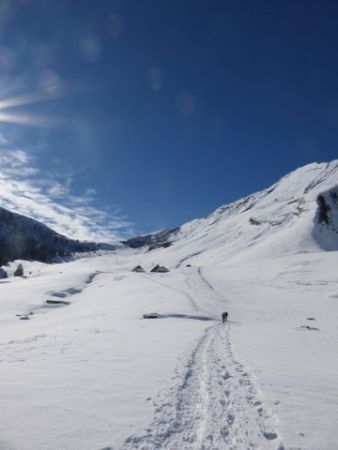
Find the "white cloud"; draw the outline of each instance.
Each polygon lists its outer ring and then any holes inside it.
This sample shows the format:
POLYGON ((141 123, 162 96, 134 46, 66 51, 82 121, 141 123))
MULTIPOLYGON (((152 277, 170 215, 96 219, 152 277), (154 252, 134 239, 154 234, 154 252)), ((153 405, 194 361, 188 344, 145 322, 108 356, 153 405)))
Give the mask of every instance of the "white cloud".
POLYGON ((37 167, 35 159, 26 152, 20 149, 13 150, 6 148, 0 149, 0 206, 21 214, 31 217, 44 223, 56 231, 73 238, 100 241, 113 241, 131 232, 131 223, 123 217, 119 210, 103 211, 95 208, 92 203, 97 191, 89 187, 82 196, 71 195, 71 187, 73 179, 68 173, 61 180, 60 176, 53 176, 50 172, 47 176, 37 167))

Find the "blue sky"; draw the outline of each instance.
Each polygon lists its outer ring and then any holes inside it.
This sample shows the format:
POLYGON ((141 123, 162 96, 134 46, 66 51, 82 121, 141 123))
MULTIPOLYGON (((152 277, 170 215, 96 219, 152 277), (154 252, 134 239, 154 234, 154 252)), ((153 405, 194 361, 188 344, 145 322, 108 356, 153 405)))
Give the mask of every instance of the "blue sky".
POLYGON ((203 0, 137 0, 105 1, 1 0, 0 5, 0 158, 3 184, 0 204, 34 216, 34 201, 40 202, 38 216, 60 231, 85 237, 129 235, 177 225, 194 218, 204 216, 220 205, 269 186, 281 176, 299 166, 315 161, 320 162, 337 158, 338 116, 338 3, 333 1, 203 0), (24 208, 22 198, 28 197, 32 203, 24 208), (19 199, 14 200, 17 183, 19 199), (80 218, 74 226, 74 213, 80 218))

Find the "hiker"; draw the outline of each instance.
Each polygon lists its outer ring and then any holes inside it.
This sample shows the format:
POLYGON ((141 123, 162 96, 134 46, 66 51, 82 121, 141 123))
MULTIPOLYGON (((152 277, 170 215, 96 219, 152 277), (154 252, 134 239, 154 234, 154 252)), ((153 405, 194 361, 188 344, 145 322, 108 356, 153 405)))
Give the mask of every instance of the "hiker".
POLYGON ((223 312, 222 315, 222 321, 224 324, 227 320, 228 316, 228 312, 223 312))

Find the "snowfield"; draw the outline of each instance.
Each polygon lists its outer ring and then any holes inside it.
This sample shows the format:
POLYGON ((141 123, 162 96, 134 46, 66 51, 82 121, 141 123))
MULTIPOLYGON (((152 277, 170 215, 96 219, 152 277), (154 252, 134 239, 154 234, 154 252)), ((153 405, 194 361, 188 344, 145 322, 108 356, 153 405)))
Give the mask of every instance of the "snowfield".
POLYGON ((217 210, 207 218, 194 221, 181 227, 171 247, 151 251, 119 249, 110 254, 83 258, 72 262, 52 265, 22 261, 27 278, 0 279, 0 450, 129 450, 133 449, 208 450, 224 449, 239 450, 337 450, 336 426, 338 422, 338 359, 336 353, 338 341, 338 246, 336 197, 338 178, 338 161, 327 164, 312 164, 290 174, 271 188, 217 210), (156 263, 170 268, 169 273, 149 273, 156 263), (160 313, 158 319, 143 319, 143 313, 160 313), (229 311, 229 321, 222 325, 221 312, 229 311), (131 272, 138 263, 145 269, 145 273, 131 272), (323 195, 324 202, 318 202, 318 195, 323 195))

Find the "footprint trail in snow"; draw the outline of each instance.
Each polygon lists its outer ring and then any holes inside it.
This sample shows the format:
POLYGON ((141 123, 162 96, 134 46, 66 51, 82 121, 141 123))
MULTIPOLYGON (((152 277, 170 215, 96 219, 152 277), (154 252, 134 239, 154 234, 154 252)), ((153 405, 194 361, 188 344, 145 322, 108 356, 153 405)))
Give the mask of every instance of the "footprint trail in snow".
MULTIPOLYGON (((122 450, 130 450, 134 449, 145 450, 163 449, 170 450, 258 450, 264 449, 285 450, 276 429, 274 418, 265 406, 260 394, 253 381, 252 377, 233 353, 230 336, 230 324, 207 327, 189 359, 179 385, 162 394, 162 400, 155 410, 153 422, 141 433, 130 436, 121 447, 122 450)), ((211 286, 203 283, 212 296, 211 286)))

